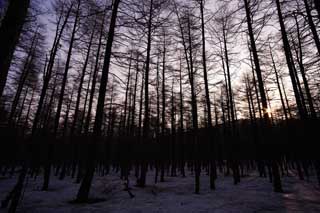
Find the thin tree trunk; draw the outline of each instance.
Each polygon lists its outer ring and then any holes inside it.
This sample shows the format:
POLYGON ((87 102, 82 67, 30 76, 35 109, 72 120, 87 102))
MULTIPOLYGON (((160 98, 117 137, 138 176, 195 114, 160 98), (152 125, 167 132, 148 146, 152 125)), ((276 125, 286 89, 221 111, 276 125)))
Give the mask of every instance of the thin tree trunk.
POLYGON ((290 118, 292 118, 291 107, 290 109, 289 101, 287 97, 287 96, 284 84, 282 77, 282 76, 279 77, 281 81, 282 88, 284 95, 286 103, 286 104, 290 118))
POLYGON ((136 135, 134 133, 135 124, 136 110, 136 102, 137 86, 139 70, 139 54, 137 53, 136 69, 135 82, 134 87, 134 91, 132 107, 131 121, 130 128, 130 132, 132 135, 136 135))
POLYGON ((275 63, 272 52, 271 47, 272 46, 269 46, 271 59, 272 60, 272 64, 276 77, 276 81, 278 90, 280 97, 281 103, 285 117, 286 122, 288 120, 288 116, 286 108, 283 97, 282 91, 280 85, 278 73, 275 63))
POLYGON ((143 101, 144 85, 144 72, 145 66, 144 64, 142 71, 141 87, 140 92, 139 108, 138 123, 138 136, 140 142, 142 130, 142 121, 143 105, 143 101))
POLYGON ((58 129, 60 117, 62 107, 64 96, 65 88, 67 81, 68 72, 70 67, 70 62, 73 48, 73 44, 75 39, 76 30, 78 23, 81 1, 82 0, 78 0, 78 2, 75 19, 72 32, 70 41, 69 48, 66 61, 64 73, 59 97, 59 100, 56 113, 54 127, 54 134, 56 137, 58 129))
POLYGON ((126 86, 125 98, 124 107, 124 111, 122 127, 124 131, 125 130, 127 126, 126 123, 127 119, 128 99, 129 85, 130 87, 131 74, 132 58, 132 52, 131 52, 129 60, 129 67, 127 79, 126 86))
POLYGON ((97 77, 99 68, 99 63, 100 55, 102 44, 103 33, 104 27, 104 20, 101 25, 100 31, 100 35, 99 39, 98 48, 97 52, 96 57, 95 65, 93 74, 91 88, 89 102, 87 114, 86 118, 85 123, 84 129, 85 135, 88 135, 91 118, 92 106, 95 92, 96 86, 97 77))
POLYGON ((250 78, 248 74, 247 78, 247 82, 249 91, 249 95, 251 106, 252 111, 255 124, 255 126, 257 121, 256 114, 253 97, 252 87, 250 85, 250 78))
MULTIPOLYGON (((305 98, 304 93, 303 89, 302 91, 302 87, 301 85, 299 75, 296 67, 293 63, 293 69, 295 80, 296 78, 297 87, 300 99, 301 99, 302 109, 305 115, 306 118, 308 115, 307 107, 305 98)), ((294 59, 292 54, 289 56, 291 57, 291 61, 294 62, 294 59)), ((293 45, 293 50, 296 50, 294 43, 293 45)))
POLYGON ((82 88, 85 76, 86 70, 88 64, 91 51, 92 43, 94 36, 95 31, 96 21, 95 21, 90 38, 86 56, 82 70, 82 71, 79 84, 77 95, 75 110, 73 118, 73 121, 71 126, 70 135, 73 136, 76 128, 76 123, 78 122, 79 110, 80 103, 81 97, 82 88))
POLYGON ((203 0, 200 0, 200 6, 201 20, 202 38, 202 57, 203 69, 205 88, 206 103, 207 111, 207 116, 208 128, 211 129, 212 127, 211 107, 210 97, 207 74, 206 51, 205 31, 204 20, 204 15, 203 8, 204 10, 203 0))
POLYGON ((31 97, 29 103, 27 113, 25 119, 25 121, 23 127, 23 136, 25 132, 25 131, 28 127, 28 125, 30 117, 31 107, 33 102, 35 91, 35 90, 33 87, 31 97))
POLYGON ((157 59, 156 78, 156 90, 157 98, 156 96, 157 101, 156 105, 157 117, 156 132, 157 140, 159 143, 160 131, 160 51, 159 51, 157 59))
POLYGON ((166 121, 165 115, 166 107, 166 85, 165 83, 166 77, 165 73, 166 74, 165 70, 166 66, 166 48, 165 37, 165 33, 164 35, 163 52, 162 70, 162 120, 162 129, 161 127, 162 136, 163 138, 165 134, 165 130, 166 126, 165 127, 166 121))
MULTIPOLYGON (((212 138, 212 130, 213 132, 212 124, 211 105, 209 89, 208 82, 206 56, 206 47, 204 17, 204 9, 203 0, 200 0, 200 10, 201 16, 202 46, 202 57, 203 69, 205 88, 205 93, 207 113, 207 122, 208 130, 207 135, 208 139, 208 143, 210 143, 210 146, 215 146, 213 145, 214 141, 214 138, 212 138)), ((210 187, 213 191, 215 188, 215 180, 214 175, 215 173, 214 168, 215 170, 214 161, 210 161, 210 187)))
POLYGON ((72 90, 70 99, 69 100, 67 104, 66 103, 67 107, 64 120, 63 129, 63 137, 64 139, 67 134, 68 127, 69 115, 70 110, 72 102, 73 96, 74 91, 72 90))
POLYGON ((190 67, 189 74, 191 89, 191 94, 192 114, 192 120, 194 135, 195 156, 195 162, 194 166, 195 170, 195 193, 199 195, 200 189, 200 171, 201 169, 199 157, 199 153, 198 134, 198 121, 197 102, 195 88, 194 70, 193 63, 193 57, 192 46, 193 48, 191 33, 191 29, 190 16, 188 16, 187 25, 188 23, 188 35, 189 49, 190 67))
POLYGON ((249 90, 249 84, 247 76, 245 80, 246 90, 246 96, 248 104, 249 114, 252 127, 254 122, 253 116, 251 104, 251 101, 249 93, 250 88, 249 90))
POLYGON ((175 153, 176 143, 175 145, 176 135, 176 111, 174 93, 174 79, 172 79, 171 97, 171 176, 176 176, 176 157, 175 153))
MULTIPOLYGON (((152 30, 153 10, 153 0, 150 0, 150 7, 149 12, 148 25, 147 30, 148 28, 147 41, 147 53, 146 60, 145 79, 145 83, 144 81, 145 86, 145 90, 144 97, 145 95, 144 110, 143 133, 143 144, 147 143, 149 138, 149 125, 150 120, 149 113, 149 82, 150 62, 151 44, 152 34, 152 30)), ((138 185, 141 187, 145 187, 146 177, 147 164, 143 159, 143 161, 141 165, 141 171, 138 185)))
POLYGON ((180 132, 182 133, 184 130, 184 124, 183 117, 184 119, 183 112, 184 114, 183 107, 183 96, 182 79, 182 66, 181 62, 182 63, 181 57, 180 55, 180 60, 179 77, 179 88, 180 104, 180 132))
MULTIPOLYGON (((231 111, 229 106, 230 106, 229 89, 228 85, 227 74, 225 66, 225 61, 223 56, 222 54, 221 56, 222 62, 222 66, 224 78, 225 85, 224 86, 226 94, 227 101, 226 105, 227 103, 227 112, 228 124, 231 128, 231 117, 230 113, 231 111)), ((223 52, 221 53, 223 54, 223 52)))
POLYGON ((85 119, 86 110, 88 99, 88 98, 90 91, 90 81, 91 83, 93 69, 91 65, 90 73, 89 74, 88 85, 87 83, 86 93, 85 100, 83 106, 83 110, 82 114, 81 119, 79 130, 80 135, 82 132, 85 119))
POLYGON ((30 87, 27 87, 25 92, 24 96, 19 112, 16 120, 15 121, 16 125, 19 125, 19 122, 21 118, 23 112, 26 99, 28 94, 29 88, 30 87))
MULTIPOLYGON (((251 65, 252 77, 253 82, 255 91, 254 91, 256 95, 257 102, 259 114, 260 119, 262 119, 263 116, 262 115, 261 105, 259 97, 259 92, 256 81, 255 73, 254 62, 253 64, 252 53, 251 49, 249 46, 250 56, 250 61, 251 65)), ((253 106, 254 108, 254 105, 253 106)))
POLYGON ((57 73, 54 79, 53 86, 51 94, 49 101, 48 105, 47 103, 48 108, 46 113, 45 115, 43 128, 46 130, 48 129, 49 123, 51 123, 50 118, 51 120, 52 115, 52 112, 54 107, 53 105, 55 97, 56 88, 56 84, 58 76, 58 75, 57 73))

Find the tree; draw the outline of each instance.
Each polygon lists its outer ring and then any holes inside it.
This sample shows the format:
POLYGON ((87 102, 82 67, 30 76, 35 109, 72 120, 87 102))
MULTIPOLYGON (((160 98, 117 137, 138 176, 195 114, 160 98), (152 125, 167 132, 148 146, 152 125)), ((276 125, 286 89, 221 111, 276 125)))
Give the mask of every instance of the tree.
MULTIPOLYGON (((72 4, 68 7, 65 18, 63 15, 64 11, 60 8, 59 13, 57 25, 55 35, 54 42, 53 42, 45 72, 44 71, 43 83, 38 104, 37 109, 33 123, 32 130, 32 136, 35 136, 38 126, 43 107, 43 106, 48 88, 52 76, 52 72, 54 64, 58 49, 60 45, 60 41, 64 30, 69 18, 73 6, 72 4)), ((61 7, 63 7, 62 4, 61 7)))
POLYGON ((280 0, 276 0, 277 11, 280 25, 284 51, 285 52, 286 60, 290 76, 292 84, 294 91, 297 107, 298 107, 299 115, 302 119, 305 119, 306 117, 305 110, 304 112, 303 106, 299 92, 297 80, 294 70, 294 63, 292 60, 292 55, 285 27, 281 10, 280 0))
POLYGON ((0 97, 2 97, 7 78, 8 73, 11 62, 14 52, 14 51, 19 39, 21 31, 28 13, 28 9, 30 5, 30 0, 10 0, 7 11, 5 16, 2 21, 0 28, 0 47, 1 51, 0 56, 0 97))
POLYGON ((198 119, 197 98, 195 88, 196 84, 195 80, 194 57, 194 52, 196 48, 195 40, 196 36, 192 30, 195 28, 195 22, 193 18, 191 8, 185 8, 182 12, 178 11, 177 4, 175 4, 175 11, 178 21, 178 26, 179 28, 181 41, 184 51, 188 74, 190 86, 191 94, 191 106, 192 122, 193 140, 193 144, 195 148, 195 153, 194 157, 195 159, 194 163, 195 169, 195 193, 199 193, 200 187, 200 173, 201 171, 199 159, 198 140, 198 119))
MULTIPOLYGON (((67 55, 67 58, 64 71, 63 76, 62 82, 59 95, 59 99, 57 109, 55 116, 54 126, 53 133, 54 137, 57 137, 59 125, 61 111, 64 98, 64 94, 67 81, 68 71, 69 71, 70 63, 73 47, 73 42, 74 44, 76 30, 78 23, 79 20, 81 0, 77 0, 77 7, 75 13, 75 18, 71 35, 69 47, 67 55)), ((52 151, 53 148, 52 144, 49 144, 48 151, 48 156, 47 163, 45 166, 44 178, 44 182, 42 190, 48 190, 50 176, 51 166, 51 157, 53 150, 52 151)))
POLYGON ((82 181, 76 200, 78 202, 87 202, 92 180, 94 174, 95 166, 94 162, 95 150, 96 146, 95 145, 100 138, 101 134, 102 119, 104 108, 104 104, 109 72, 111 54, 115 28, 118 10, 118 5, 119 7, 120 0, 115 0, 113 3, 112 13, 111 18, 108 36, 103 65, 102 74, 100 84, 98 100, 97 106, 94 126, 93 133, 93 139, 94 145, 90 146, 89 155, 89 161, 87 167, 86 172, 82 181))
POLYGON ((38 76, 37 75, 40 72, 35 70, 40 69, 42 69, 36 65, 39 60, 41 52, 41 48, 43 48, 43 42, 44 38, 41 33, 41 29, 38 25, 35 30, 36 31, 32 33, 31 42, 30 44, 26 44, 28 47, 26 55, 23 62, 20 76, 19 76, 17 84, 18 84, 14 97, 12 104, 10 113, 8 121, 9 125, 10 126, 11 126, 13 122, 16 115, 16 112, 17 108, 21 95, 23 89, 26 85, 30 79, 34 78, 35 80, 38 76), (34 77, 35 74, 36 76, 34 77))
POLYGON ((80 111, 79 109, 80 105, 81 94, 85 76, 91 52, 92 45, 94 37, 96 24, 96 18, 95 16, 94 21, 93 28, 91 29, 92 31, 90 36, 86 54, 85 59, 80 77, 79 85, 77 93, 76 104, 75 108, 74 113, 73 119, 70 132, 70 135, 73 136, 75 131, 77 131, 78 134, 79 132, 79 125, 77 126, 78 119, 80 111))
MULTIPOLYGON (((257 49, 256 47, 254 35, 252 27, 252 15, 250 11, 250 6, 248 2, 248 0, 244 0, 246 14, 248 30, 249 35, 250 39, 250 46, 252 51, 256 74, 258 78, 258 82, 259 90, 261 98, 262 105, 262 109, 265 123, 267 128, 269 127, 269 120, 268 107, 267 100, 265 92, 264 87, 260 65, 257 49)), ((282 192, 282 188, 277 162, 273 160, 272 163, 272 169, 274 177, 274 191, 277 192, 282 192)))
POLYGON ((94 67, 92 79, 91 89, 89 99, 89 104, 86 118, 85 122, 84 131, 86 135, 88 134, 89 130, 89 125, 90 125, 92 109, 94 96, 96 87, 97 77, 99 69, 99 61, 100 57, 103 38, 104 33, 105 21, 105 16, 104 14, 100 28, 98 45, 94 67))

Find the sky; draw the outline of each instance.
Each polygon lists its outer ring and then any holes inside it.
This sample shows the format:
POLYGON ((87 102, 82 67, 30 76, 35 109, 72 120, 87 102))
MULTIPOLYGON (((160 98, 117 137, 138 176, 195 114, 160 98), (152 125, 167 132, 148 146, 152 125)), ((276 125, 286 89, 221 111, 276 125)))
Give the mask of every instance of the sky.
MULTIPOLYGON (((244 89, 242 81, 243 73, 247 72, 251 73, 251 69, 248 65, 248 51, 247 51, 245 34, 241 33, 236 37, 234 38, 232 43, 228 44, 229 52, 235 55, 231 56, 232 63, 231 69, 232 79, 232 85, 235 92, 237 92, 244 89)), ((51 12, 51 0, 46 0, 42 1, 38 0, 34 0, 41 4, 41 7, 44 12, 39 18, 40 22, 46 26, 47 51, 49 51, 51 47, 54 37, 55 26, 52 22, 55 20, 55 16, 51 12)), ((224 79, 222 73, 221 75, 222 66, 220 62, 219 63, 209 62, 209 68, 210 84, 214 85, 224 79)), ((259 39, 264 37, 268 34, 272 32, 274 35, 278 30, 278 26, 274 22, 274 25, 269 28, 265 28, 260 35, 259 39)), ((205 6, 207 11, 215 11, 218 6, 216 0, 207 0, 205 6)), ((207 41, 207 53, 208 57, 212 52, 212 41, 210 37, 211 36, 209 30, 207 30, 207 35, 206 33, 207 41)), ((278 94, 275 90, 275 85, 271 83, 268 87, 270 97, 274 97, 278 98, 278 94)), ((277 100, 272 102, 272 107, 278 108, 280 106, 280 102, 277 100)), ((211 94, 214 92, 219 93, 219 88, 210 87, 211 94)), ((287 78, 285 81, 289 86, 287 88, 290 95, 291 87, 287 78)), ((110 72, 114 72, 121 77, 121 73, 117 73, 117 69, 121 68, 115 68, 110 72)), ((262 69, 270 71, 266 66, 262 66, 262 69)), ((208 60, 216 61, 216 58, 211 58, 209 57, 208 60)), ((64 52, 60 51, 59 55, 63 57, 64 52)), ((209 24, 207 23, 205 28, 209 29, 209 24)), ((260 55, 261 59, 265 59, 263 55, 260 55)), ((0 0, 0 5, 3 4, 3 0, 0 0)), ((285 65, 282 71, 286 72, 285 65)), ((208 18, 212 17, 210 13, 207 17, 208 18)), ((243 29, 246 29, 246 25, 243 25, 243 29)), ((240 17, 243 18, 243 12, 240 17)), ((213 99, 213 95, 211 95, 211 99, 213 99)), ((242 20, 237 19, 238 22, 242 20)), ((239 14, 237 17, 239 18, 239 14)))

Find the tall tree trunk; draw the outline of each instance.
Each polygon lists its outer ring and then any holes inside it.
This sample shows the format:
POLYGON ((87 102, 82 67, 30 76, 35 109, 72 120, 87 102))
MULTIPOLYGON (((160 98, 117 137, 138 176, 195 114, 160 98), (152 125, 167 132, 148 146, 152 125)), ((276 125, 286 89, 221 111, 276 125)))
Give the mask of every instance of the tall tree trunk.
MULTIPOLYGON (((166 81, 166 50, 166 33, 164 29, 163 30, 163 38, 162 65, 162 115, 161 131, 162 141, 161 146, 164 147, 160 150, 165 150, 166 146, 165 136, 166 122, 166 81)), ((161 165, 161 174, 160 181, 163 182, 164 182, 165 165, 167 157, 166 153, 161 153, 163 160, 162 158, 161 165)))
MULTIPOLYGON (((143 144, 147 143, 149 138, 149 128, 150 123, 149 110, 149 82, 150 62, 151 45, 152 39, 152 30, 153 10, 153 0, 150 0, 150 4, 148 21, 148 25, 147 30, 148 30, 147 39, 147 53, 146 60, 145 79, 145 83, 144 81, 145 86, 145 90, 144 97, 145 95, 144 110, 143 133, 143 144)), ((138 185, 141 187, 145 187, 146 177, 147 164, 144 160, 141 165, 141 171, 138 185)))
POLYGON ((230 111, 231 113, 230 107, 231 109, 230 104, 229 91, 228 87, 229 88, 228 84, 227 75, 224 57, 223 54, 224 56, 224 51, 220 50, 222 51, 221 54, 222 66, 224 78, 225 86, 224 86, 226 94, 227 104, 226 102, 227 106, 227 112, 228 124, 231 129, 231 118, 230 111))
POLYGON ((68 128, 69 114, 72 102, 74 91, 72 90, 70 99, 69 100, 67 104, 66 105, 67 107, 64 120, 63 129, 63 134, 62 136, 64 139, 67 134, 68 128))
MULTIPOLYGON (((205 88, 205 93, 207 113, 207 122, 208 130, 207 135, 208 139, 208 143, 210 143, 210 146, 213 147, 214 140, 212 137, 212 130, 213 132, 212 125, 211 105, 210 96, 208 82, 207 70, 206 47, 205 29, 204 20, 204 7, 203 0, 200 0, 200 7, 202 36, 202 60, 205 88)), ((210 161, 210 187, 211 189, 215 189, 215 185, 214 181, 215 181, 214 175, 215 173, 214 168, 215 170, 214 162, 215 161, 210 161)), ((209 155, 211 156, 213 153, 209 155)))
POLYGON ((157 57, 156 80, 156 100, 157 98, 156 105, 157 105, 156 108, 157 119, 156 120, 156 134, 157 140, 159 143, 160 131, 160 50, 157 57))
MULTIPOLYGON (((75 35, 78 22, 80 6, 80 0, 78 0, 78 4, 74 23, 70 41, 65 68, 62 81, 57 109, 54 122, 54 126, 53 133, 55 137, 57 137, 59 125, 61 111, 64 98, 65 87, 67 82, 67 79, 70 63, 75 35)), ((48 152, 44 170, 44 181, 43 185, 42 190, 47 191, 49 186, 50 173, 51 169, 51 159, 53 151, 53 146, 52 142, 49 142, 47 149, 48 152)))
POLYGON ((140 94, 139 107, 138 124, 138 135, 139 141, 140 141, 142 133, 142 120, 143 106, 143 102, 144 86, 144 81, 145 77, 144 75, 145 65, 143 65, 142 74, 141 85, 140 94))
POLYGON ((28 54, 25 60, 21 75, 19 79, 17 91, 16 91, 12 105, 9 117, 9 126, 12 121, 13 118, 16 111, 16 108, 18 104, 23 87, 28 76, 30 71, 30 66, 34 58, 36 48, 35 48, 37 40, 37 34, 38 32, 36 31, 32 39, 32 42, 30 47, 28 51, 28 54))
POLYGON ((204 14, 203 10, 204 10, 203 0, 200 0, 200 6, 201 20, 202 38, 202 61, 204 78, 205 90, 206 103, 207 111, 207 116, 208 128, 211 129, 212 127, 211 105, 210 98, 209 88, 208 84, 207 69, 207 65, 206 60, 207 62, 206 55, 206 48, 205 33, 204 18, 204 14))
POLYGON ((70 135, 73 136, 74 132, 77 129, 76 126, 77 121, 78 123, 79 109, 81 97, 82 88, 86 72, 87 67, 89 60, 91 51, 92 43, 94 36, 95 31, 96 21, 95 21, 90 38, 86 56, 82 70, 78 89, 74 115, 73 117, 73 121, 71 126, 70 135))
POLYGON ((171 97, 171 157, 171 176, 176 176, 176 154, 175 156, 176 150, 175 152, 176 146, 176 111, 174 93, 174 77, 172 80, 171 97))
POLYGON ((129 137, 130 131, 130 123, 131 119, 132 109, 133 93, 132 82, 131 76, 130 80, 129 95, 128 100, 129 98, 127 109, 128 107, 128 115, 125 122, 126 122, 126 123, 125 127, 126 125, 125 131, 126 135, 128 135, 129 137))
POLYGON ((258 79, 258 85, 261 98, 262 106, 262 110, 265 121, 269 119, 267 110, 268 108, 267 101, 265 93, 264 86, 260 64, 254 36, 252 25, 250 6, 249 5, 248 0, 244 0, 245 4, 245 6, 247 21, 248 28, 250 40, 250 46, 252 51, 256 74, 258 79))
POLYGON ((24 25, 30 3, 30 0, 10 0, 9 3, 6 14, 3 19, 0 28, 0 50, 1 48, 0 55, 0 98, 2 97, 7 78, 11 62, 14 52, 16 46, 19 40, 20 34, 22 30, 23 25, 24 25))
MULTIPOLYGON (((311 113, 311 117, 314 119, 316 118, 316 114, 314 106, 313 101, 310 90, 308 81, 306 77, 305 68, 303 61, 303 52, 302 47, 300 30, 299 23, 296 16, 295 17, 296 24, 297 30, 298 48, 298 49, 295 47, 297 59, 299 64, 300 71, 303 81, 304 87, 307 97, 307 99, 309 107, 311 113)), ((319 54, 320 56, 320 51, 319 54)))
MULTIPOLYGON (((177 16, 179 25, 179 29, 181 34, 181 38, 185 56, 185 59, 187 63, 187 67, 189 80, 191 88, 191 106, 192 110, 191 111, 192 117, 193 137, 194 137, 193 141, 196 149, 195 152, 195 159, 198 157, 198 149, 197 151, 198 143, 198 125, 197 104, 197 100, 195 90, 194 73, 193 62, 192 47, 191 32, 190 19, 187 20, 187 26, 188 30, 187 35, 184 34, 182 23, 179 14, 177 7, 178 6, 174 3, 175 8, 175 12, 177 16), (187 48, 187 47, 187 42, 189 46, 189 48, 187 48), (185 39, 185 35, 188 39, 188 40, 185 39)), ((200 187, 200 170, 201 170, 199 161, 195 160, 194 162, 195 168, 195 193, 199 193, 200 187)), ((188 17, 190 18, 190 14, 188 17)))
MULTIPOLYGON (((217 105, 218 104, 214 104, 215 118, 215 125, 216 127, 219 125, 218 116, 219 118, 218 114, 218 110, 217 105)), ((215 94, 214 92, 214 102, 216 103, 215 94)))
POLYGON ((93 133, 94 138, 93 139, 93 143, 89 151, 89 158, 86 172, 83 179, 77 195, 76 202, 87 202, 91 185, 92 180, 94 175, 95 167, 95 160, 94 160, 96 145, 101 136, 102 119, 104 112, 104 105, 106 90, 108 79, 111 55, 112 47, 118 10, 118 5, 119 7, 120 0, 116 0, 113 2, 113 6, 111 18, 109 30, 106 47, 103 66, 101 79, 100 84, 98 100, 97 106, 94 126, 93 133))
POLYGON ((44 74, 43 85, 41 91, 40 98, 37 107, 34 120, 33 122, 32 131, 31 135, 34 136, 38 127, 38 125, 41 115, 44 102, 49 85, 51 78, 54 63, 60 43, 61 38, 65 27, 68 21, 73 5, 71 5, 68 9, 67 14, 64 20, 63 21, 61 28, 59 29, 60 22, 62 21, 63 14, 60 14, 56 30, 56 33, 51 51, 50 50, 50 55, 47 67, 46 68, 44 74))
POLYGON ((291 80, 295 96, 296 102, 298 108, 299 114, 302 119, 305 119, 306 115, 305 116, 305 111, 303 110, 303 106, 301 100, 301 98, 299 94, 299 91, 293 66, 294 66, 294 64, 292 60, 292 56, 288 39, 285 27, 281 10, 280 1, 278 0, 276 0, 277 9, 279 21, 281 29, 281 33, 283 42, 283 46, 286 58, 287 65, 288 67, 291 80))
POLYGON ((131 74, 132 58, 132 52, 131 52, 129 60, 129 67, 127 79, 126 86, 125 98, 124 107, 124 113, 123 117, 122 126, 123 132, 126 129, 127 125, 126 126, 127 117, 128 101, 129 85, 130 87, 131 74))
POLYGON ((235 116, 233 100, 233 95, 231 81, 230 69, 229 58, 227 44, 226 36, 225 31, 225 29, 223 29, 223 34, 224 46, 225 66, 226 64, 227 78, 226 86, 228 89, 228 93, 227 93, 229 98, 228 101, 229 105, 227 106, 230 107, 231 121, 231 122, 234 128, 235 116))
POLYGON ((251 79, 248 74, 247 78, 247 82, 249 91, 248 90, 249 94, 249 95, 251 106, 252 111, 254 120, 254 121, 255 126, 257 121, 255 108, 254 104, 254 100, 253 95, 252 88, 250 84, 250 79, 251 79))
POLYGON ((17 118, 15 120, 16 125, 19 125, 19 122, 21 118, 23 112, 26 99, 28 94, 29 88, 28 86, 25 90, 26 90, 24 95, 23 100, 21 104, 19 112, 17 118))
POLYGON ((139 71, 139 55, 137 52, 136 65, 136 73, 135 77, 134 90, 132 106, 131 120, 130 129, 130 133, 131 135, 135 135, 134 132, 135 125, 136 109, 136 104, 137 88, 137 84, 139 76, 138 77, 139 71))
MULTIPOLYGON (((295 65, 296 64, 292 64, 292 66, 294 74, 295 80, 296 78, 297 87, 299 95, 299 96, 301 100, 302 109, 305 115, 306 118, 308 115, 307 107, 305 97, 304 92, 302 88, 299 76, 298 71, 295 65)), ((293 56, 291 52, 291 49, 290 51, 291 55, 290 55, 292 63, 293 61, 294 63, 294 59, 293 56)), ((296 49, 294 44, 291 46, 293 46, 293 50, 295 50, 296 49)), ((293 41, 293 38, 292 39, 293 41)))
POLYGON ((288 116, 286 108, 284 101, 282 92, 280 84, 279 79, 277 68, 275 64, 274 58, 272 52, 271 46, 269 46, 271 59, 272 61, 272 65, 275 73, 277 86, 280 97, 281 103, 285 117, 286 122, 288 120, 288 116))
POLYGON ((165 134, 166 122, 165 114, 166 110, 166 85, 165 83, 166 77, 165 73, 166 74, 165 70, 166 66, 166 50, 165 33, 164 36, 163 50, 162 72, 162 120, 162 129, 161 127, 162 136, 163 138, 165 134))
POLYGON ((281 84, 285 99, 286 103, 286 104, 290 118, 292 118, 291 108, 290 107, 288 98, 286 92, 284 84, 282 77, 283 76, 279 76, 280 80, 281 80, 281 84))
POLYGON ((30 100, 28 106, 28 108, 24 123, 23 128, 23 136, 25 135, 25 131, 28 127, 30 116, 31 108, 33 101, 35 92, 35 88, 32 88, 32 91, 30 100))
POLYGON ((87 85, 86 92, 85 100, 83 106, 83 110, 82 114, 81 119, 79 130, 80 135, 82 133, 84 122, 85 124, 86 112, 87 104, 90 91, 90 84, 92 77, 92 72, 94 72, 93 68, 91 65, 90 74, 89 72, 89 77, 87 85))
MULTIPOLYGON (((235 117, 235 111, 233 98, 233 94, 231 82, 230 67, 228 50, 227 43, 226 33, 226 29, 224 27, 223 30, 223 34, 224 52, 225 62, 227 74, 227 81, 226 83, 228 99, 227 102, 229 104, 228 107, 228 111, 230 106, 231 122, 231 136, 234 137, 235 137, 236 130, 235 117)), ((236 161, 237 157, 237 156, 234 155, 237 153, 232 153, 232 156, 230 157, 234 158, 232 161, 233 168, 234 172, 233 173, 234 179, 234 183, 236 184, 240 182, 240 177, 238 169, 238 165, 236 161)), ((233 145, 233 138, 231 138, 232 143, 233 145)), ((232 148, 233 151, 236 148, 232 148)))
POLYGON ((192 115, 192 120, 194 136, 195 156, 195 162, 194 166, 195 170, 195 192, 197 195, 200 191, 200 173, 201 169, 199 157, 199 153, 198 134, 198 122, 197 101, 195 88, 195 85, 193 61, 193 53, 192 48, 193 46, 191 32, 191 23, 190 17, 189 15, 188 18, 187 22, 188 26, 188 34, 189 50, 190 68, 189 73, 189 77, 191 89, 191 95, 192 115))
POLYGON ((183 107, 183 96, 182 79, 182 62, 181 57, 180 55, 180 59, 179 76, 179 88, 180 104, 180 130, 181 134, 184 130, 184 121, 183 117, 184 119, 183 112, 184 114, 183 107))
POLYGON ((99 63, 100 55, 102 44, 102 40, 104 33, 103 34, 104 26, 104 20, 101 25, 100 31, 100 35, 99 39, 98 48, 97 52, 96 57, 95 65, 93 74, 91 88, 89 102, 87 114, 86 118, 85 123, 84 129, 85 135, 88 135, 91 118, 92 106, 95 92, 96 86, 97 77, 99 68, 99 63))
MULTIPOLYGON (((256 95, 257 102, 259 114, 260 120, 263 118, 262 114, 261 105, 259 97, 259 92, 256 81, 255 70, 253 61, 252 57, 252 53, 251 48, 249 48, 250 54, 251 72, 252 70, 252 78, 254 86, 254 91, 256 95)), ((253 106, 254 108, 254 105, 253 106)))
MULTIPOLYGON (((255 67, 256 74, 258 79, 258 84, 261 98, 263 115, 264 117, 264 122, 266 126, 266 131, 269 127, 269 122, 268 107, 267 100, 264 88, 264 84, 263 82, 259 59, 254 36, 252 25, 252 20, 251 18, 252 16, 249 5, 248 0, 244 0, 246 13, 247 22, 250 40, 251 48, 253 56, 255 67)), ((270 163, 272 164, 274 179, 274 191, 277 192, 282 192, 282 188, 281 181, 279 173, 278 166, 275 160, 270 163)))
POLYGON ((113 99, 114 101, 113 93, 114 87, 112 84, 111 89, 111 90, 110 94, 111 92, 110 98, 111 96, 110 101, 109 108, 109 112, 108 116, 109 116, 108 128, 107 133, 107 135, 111 140, 112 136, 111 130, 113 123, 112 125, 113 107, 112 109, 113 105, 113 99))
POLYGON ((52 90, 51 95, 49 101, 49 103, 45 105, 47 105, 47 109, 45 113, 45 117, 43 123, 44 123, 43 128, 43 129, 47 130, 51 121, 50 121, 52 117, 52 112, 54 108, 54 101, 56 93, 56 89, 58 74, 56 74, 54 80, 54 81, 52 85, 52 90))
POLYGON ((249 80, 247 76, 245 80, 246 92, 246 96, 248 104, 249 114, 252 127, 253 126, 254 120, 253 116, 251 102, 250 93, 249 84, 249 80))
POLYGON ((81 0, 78 0, 78 2, 75 19, 71 35, 71 37, 68 52, 66 61, 65 68, 62 81, 58 104, 56 113, 55 117, 54 130, 54 134, 56 137, 59 126, 59 123, 62 106, 64 97, 65 88, 67 81, 68 73, 70 66, 70 62, 73 48, 73 44, 75 39, 76 29, 77 28, 80 10, 81 0))

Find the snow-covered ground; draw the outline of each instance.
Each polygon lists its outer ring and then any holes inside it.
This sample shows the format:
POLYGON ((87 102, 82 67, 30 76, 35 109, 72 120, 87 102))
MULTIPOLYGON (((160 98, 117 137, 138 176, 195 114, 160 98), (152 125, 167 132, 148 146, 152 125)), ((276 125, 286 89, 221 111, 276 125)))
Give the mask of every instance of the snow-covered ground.
MULTIPOLYGON (((127 191, 124 191, 124 182, 120 179, 118 174, 110 174, 104 177, 95 176, 91 193, 91 197, 96 198, 104 198, 106 201, 90 204, 73 204, 69 202, 74 199, 79 187, 75 182, 68 177, 61 181, 55 177, 51 177, 50 190, 46 192, 41 191, 42 176, 35 180, 28 178, 22 201, 19 203, 18 212, 29 213, 38 213, 52 212, 56 213, 69 212, 111 212, 118 213, 129 212, 133 213, 148 212, 168 212, 177 213, 181 212, 185 213, 192 212, 239 212, 320 212, 320 191, 315 182, 300 181, 297 177, 293 176, 283 178, 283 187, 285 192, 281 194, 272 192, 272 187, 267 178, 260 178, 254 175, 242 178, 240 185, 233 185, 232 177, 219 177, 216 183, 217 188, 214 192, 209 190, 209 178, 203 173, 201 177, 201 194, 194 194, 194 178, 189 173, 187 178, 177 177, 166 177, 166 182, 154 184, 154 173, 149 171, 146 188, 135 188, 135 178, 131 176, 131 191, 135 197, 131 199, 127 191)), ((12 178, 0 177, 0 200, 2 200, 12 188, 15 184, 16 178, 12 178)), ((6 211, 0 208, 1 213, 6 211)))

